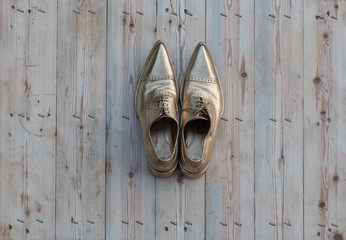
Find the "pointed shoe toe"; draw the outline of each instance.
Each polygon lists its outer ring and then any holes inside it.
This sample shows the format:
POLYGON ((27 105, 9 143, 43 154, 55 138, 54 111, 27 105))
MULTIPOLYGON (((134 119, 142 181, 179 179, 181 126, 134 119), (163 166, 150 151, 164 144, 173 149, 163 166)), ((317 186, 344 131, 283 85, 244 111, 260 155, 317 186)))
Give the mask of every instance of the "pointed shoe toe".
POLYGON ((180 101, 182 106, 181 121, 181 158, 179 163, 180 171, 186 176, 190 178, 196 178, 200 176, 207 170, 215 141, 217 136, 219 122, 223 112, 223 97, 218 75, 210 53, 207 47, 204 43, 199 43, 193 53, 185 75, 180 94, 180 101))
POLYGON ((152 174, 158 177, 167 177, 173 174, 178 164, 177 158, 178 146, 179 123, 178 108, 177 106, 178 98, 177 84, 172 65, 166 46, 162 41, 157 41, 151 51, 144 65, 141 76, 138 81, 135 97, 135 104, 136 112, 140 122, 141 126, 147 162, 152 174))

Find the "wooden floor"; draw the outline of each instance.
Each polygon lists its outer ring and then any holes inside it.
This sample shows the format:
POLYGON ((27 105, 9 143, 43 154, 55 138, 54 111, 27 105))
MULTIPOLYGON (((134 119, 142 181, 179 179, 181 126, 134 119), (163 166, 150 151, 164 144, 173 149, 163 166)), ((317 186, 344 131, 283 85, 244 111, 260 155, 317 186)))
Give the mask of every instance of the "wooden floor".
POLYGON ((203 239, 284 240, 346 239, 346 2, 341 0, 103 0, 0 0, 0 239, 42 239, 149 239, 203 239), (164 179, 153 177, 147 167, 139 122, 135 115, 134 94, 140 71, 151 48, 158 38, 166 42, 179 83, 182 78, 193 50, 198 42, 205 40, 213 56, 224 88, 225 109, 210 166, 206 174, 195 180, 186 179, 177 172, 174 176, 164 179))

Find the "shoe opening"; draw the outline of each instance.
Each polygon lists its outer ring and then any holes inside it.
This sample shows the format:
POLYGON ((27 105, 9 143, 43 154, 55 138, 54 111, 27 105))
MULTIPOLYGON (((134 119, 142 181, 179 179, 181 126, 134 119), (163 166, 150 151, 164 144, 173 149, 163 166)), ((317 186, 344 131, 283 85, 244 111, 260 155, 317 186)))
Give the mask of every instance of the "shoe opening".
POLYGON ((166 160, 170 159, 173 153, 176 140, 178 127, 176 121, 171 118, 167 117, 164 117, 157 120, 151 125, 150 130, 150 137, 155 150, 158 156, 161 160, 166 160))
POLYGON ((186 150, 189 159, 197 161, 201 159, 203 151, 205 138, 208 133, 210 126, 210 121, 205 119, 198 119, 188 122, 185 126, 184 131, 184 135, 186 150))

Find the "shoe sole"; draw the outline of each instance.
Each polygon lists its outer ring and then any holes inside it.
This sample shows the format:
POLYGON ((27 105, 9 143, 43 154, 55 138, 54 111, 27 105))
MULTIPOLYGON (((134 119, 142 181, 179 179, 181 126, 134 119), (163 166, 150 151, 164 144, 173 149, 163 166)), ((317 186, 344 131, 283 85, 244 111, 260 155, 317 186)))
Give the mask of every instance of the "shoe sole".
POLYGON ((149 163, 148 161, 148 166, 152 174, 157 177, 164 178, 168 177, 173 175, 177 167, 177 165, 173 168, 169 170, 164 172, 160 171, 157 170, 152 167, 149 163))
POLYGON ((208 164, 203 170, 199 172, 195 173, 190 172, 185 169, 179 164, 179 169, 182 174, 186 177, 191 178, 198 178, 203 175, 206 171, 208 167, 208 164))

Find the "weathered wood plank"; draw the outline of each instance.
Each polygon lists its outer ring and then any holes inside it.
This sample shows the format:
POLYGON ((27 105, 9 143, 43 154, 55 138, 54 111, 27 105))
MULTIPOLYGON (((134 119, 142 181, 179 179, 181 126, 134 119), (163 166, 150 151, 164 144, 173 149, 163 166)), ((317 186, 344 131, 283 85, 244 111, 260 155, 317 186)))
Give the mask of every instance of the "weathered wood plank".
MULTIPOLYGON (((205 189, 204 185, 205 183, 204 176, 196 180, 185 179, 178 171, 175 176, 168 179, 156 179, 156 218, 157 227, 156 239, 205 239, 205 204, 204 199, 205 189)), ((181 85, 185 71, 191 55, 197 43, 205 40, 205 36, 204 31, 205 27, 204 4, 197 1, 182 2, 184 1, 171 1, 169 2, 158 2, 158 15, 157 24, 158 38, 166 42, 173 64, 179 85, 181 85)))
POLYGON ((0 80, 0 112, 1 116, 0 127, 1 136, 0 141, 0 174, 1 178, 0 191, 0 239, 54 239, 55 233, 55 143, 56 119, 55 115, 56 109, 56 62, 55 58, 56 46, 56 1, 31 1, 1 1, 0 6, 0 67, 1 71, 0 80), (47 15, 41 14, 37 9, 44 9, 51 14, 47 15))
POLYGON ((346 230, 346 152, 343 145, 346 141, 345 76, 346 3, 339 0, 300 1, 296 0, 248 1, 232 0, 210 1, 142 1, 108 0, 108 20, 105 1, 79 0, 60 1, 52 0, 9 0, 0 2, 0 195, 0 239, 55 239, 80 239, 180 239, 344 239, 346 230), (139 124, 133 106, 135 88, 142 66, 153 44, 159 38, 166 42, 179 82, 181 82, 193 49, 199 41, 206 40, 217 66, 225 95, 225 111, 212 161, 206 175, 196 180, 185 179, 178 171, 173 177, 162 179, 153 177, 147 167, 139 124))
POLYGON ((57 137, 57 196, 56 217, 57 239, 105 239, 105 168, 106 88, 106 1, 71 1, 58 1, 58 41, 57 64, 58 78, 57 105, 58 113, 57 124, 58 128, 57 137))
POLYGON ((1 237, 9 239, 25 239, 26 224, 31 228, 31 223, 26 220, 25 210, 28 206, 28 175, 23 175, 27 172, 28 156, 25 152, 25 148, 27 136, 25 131, 21 124, 29 125, 26 121, 26 113, 31 111, 25 103, 25 84, 26 80, 25 75, 26 69, 27 55, 25 48, 28 44, 28 25, 26 13, 17 11, 18 7, 27 9, 27 4, 19 2, 16 7, 14 2, 7 2, 1 1, 1 33, 1 50, 4 51, 1 55, 1 66, 2 70, 1 79, 1 117, 5 120, 1 122, 1 134, 7 133, 7 140, 5 135, 1 137, 2 143, 0 164, 1 162, 1 175, 4 180, 5 184, 0 184, 1 188, 1 204, 3 211, 1 215, 1 237), (5 115, 8 119, 4 119, 5 115))
POLYGON ((303 239, 303 111, 302 101, 303 97, 303 83, 302 79, 303 67, 303 1, 284 1, 275 0, 271 1, 255 1, 255 90, 255 210, 255 239, 303 239))
POLYGON ((254 118, 254 1, 223 1, 207 1, 207 23, 206 40, 215 61, 223 87, 225 107, 223 119, 220 123, 220 134, 207 175, 206 182, 206 239, 254 239, 254 118))
MULTIPOLYGON (((168 240, 177 239, 177 234, 180 229, 177 229, 177 212, 178 196, 176 190, 177 180, 181 179, 179 176, 179 172, 178 170, 174 176, 164 179, 156 178, 156 236, 155 236, 157 240, 168 240)), ((166 43, 178 82, 179 82, 180 69, 177 68, 178 58, 178 36, 179 16, 177 16, 178 2, 177 0, 171 1, 157 1, 157 39, 161 39, 166 43)))
MULTIPOLYGON (((176 180, 177 208, 177 221, 176 230, 177 232, 176 239, 205 239, 205 175, 204 175, 197 179, 190 179, 184 178, 179 172, 176 176, 176 180)), ((176 70, 179 86, 181 85, 188 63, 196 45, 201 41, 205 41, 205 0, 193 0, 189 1, 182 0, 177 1, 176 10, 178 20, 177 37, 177 45, 176 70)))
POLYGON ((343 145, 346 139, 345 130, 346 117, 345 100, 345 83, 344 79, 345 71, 345 18, 346 4, 341 1, 305 1, 304 36, 304 153, 304 179, 305 193, 304 197, 305 239, 311 239, 317 236, 321 239, 345 239, 346 225, 346 199, 345 186, 346 168, 345 159, 346 153, 343 145))
POLYGON ((327 119, 331 125, 331 144, 330 153, 331 165, 329 174, 330 178, 330 197, 328 201, 330 227, 327 230, 331 232, 334 239, 346 239, 346 154, 346 150, 345 146, 346 140, 346 97, 345 93, 346 87, 346 82, 344 77, 346 74, 346 48, 345 44, 346 34, 346 29, 345 25, 346 21, 346 3, 341 1, 336 1, 331 6, 330 11, 330 15, 332 22, 334 31, 332 31, 333 36, 332 51, 333 72, 332 73, 332 90, 330 120, 327 119))
POLYGON ((107 193, 106 201, 107 209, 107 217, 106 236, 110 239, 152 239, 155 234, 155 178, 150 172, 146 162, 142 136, 139 122, 136 118, 134 103, 135 88, 141 71, 148 54, 156 39, 156 0, 142 2, 133 0, 129 1, 113 0, 108 2, 108 43, 107 94, 107 193))

